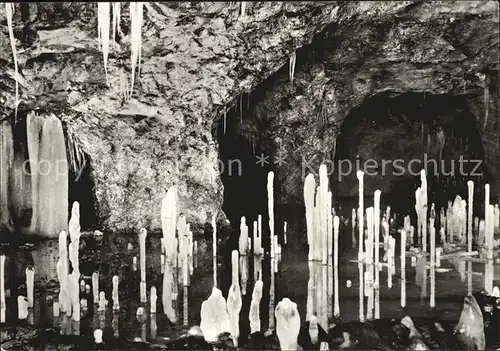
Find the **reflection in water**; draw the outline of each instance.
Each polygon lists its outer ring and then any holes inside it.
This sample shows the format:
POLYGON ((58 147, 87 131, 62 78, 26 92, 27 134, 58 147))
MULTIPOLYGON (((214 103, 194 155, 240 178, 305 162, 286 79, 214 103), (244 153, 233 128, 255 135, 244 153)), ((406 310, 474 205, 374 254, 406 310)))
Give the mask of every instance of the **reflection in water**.
POLYGON ((117 338, 119 337, 119 313, 118 311, 114 311, 113 314, 112 324, 113 334, 114 337, 117 338))
MULTIPOLYGON (((97 328, 105 332, 105 338, 126 338, 131 340, 140 336, 141 340, 148 341, 168 337, 173 338, 183 333, 180 324, 172 325, 165 314, 161 299, 157 301, 157 313, 150 313, 151 299, 145 304, 139 301, 140 271, 133 271, 131 257, 139 254, 138 236, 131 237, 109 234, 97 241, 95 237, 83 235, 80 241, 80 278, 88 285, 94 286, 92 277, 94 272, 99 272, 98 289, 108 296, 112 296, 112 277, 116 275, 119 279, 120 310, 112 312, 112 303, 103 306, 106 311, 97 313, 98 305, 93 303, 93 293, 90 287, 81 293, 80 299, 87 299, 87 311, 83 307, 80 324, 74 323, 63 313, 60 317, 54 316, 53 306, 57 304, 58 288, 56 266, 58 255, 57 240, 38 242, 32 252, 8 253, 6 263, 5 289, 11 291, 11 297, 5 297, 7 309, 7 324, 17 323, 17 296, 27 294, 25 270, 28 265, 35 266, 34 308, 28 310, 34 324, 41 327, 60 327, 63 334, 78 334, 91 336, 97 328), (144 307, 143 315, 138 321, 136 314, 138 307, 144 307), (132 243, 131 251, 127 251, 128 243, 132 243)), ((302 318, 306 317, 309 278, 316 276, 315 281, 321 284, 325 269, 321 264, 315 265, 307 261, 307 251, 284 245, 282 259, 276 278, 276 298, 278 302, 286 296, 296 303, 302 318)), ((198 242, 198 268, 194 269, 189 292, 189 325, 200 324, 200 305, 212 292, 212 264, 211 245, 201 238, 198 242)), ((359 277, 358 267, 363 273, 364 267, 346 261, 355 257, 354 251, 340 256, 338 272, 341 318, 346 321, 358 320, 361 314, 358 297, 359 277), (352 287, 347 287, 346 281, 352 281, 352 287)), ((461 283, 459 274, 456 270, 449 273, 436 273, 436 309, 449 319, 457 319, 464 295, 467 291, 467 283, 461 283), (456 299, 443 299, 443 297, 456 296, 456 299)), ((421 304, 420 298, 425 285, 427 260, 422 256, 414 268, 409 265, 406 271, 407 309, 414 317, 425 316, 429 311, 421 306, 428 306, 428 300, 421 304)), ((163 294, 163 275, 161 271, 161 253, 160 236, 150 234, 146 240, 148 289, 156 285, 158 295, 163 294)), ((386 284, 380 284, 381 318, 397 316, 400 310, 400 288, 399 283, 389 290, 386 284)), ((245 339, 250 329, 248 317, 250 311, 251 293, 242 297, 242 308, 240 316, 240 330, 241 340, 245 339)), ((260 309, 261 330, 267 328, 269 297, 269 275, 263 275, 263 293, 260 309)), ((475 272, 484 272, 484 265, 474 264, 472 284, 474 292, 484 287, 484 277, 475 272)), ((254 288, 253 259, 249 256, 248 289, 254 288)), ((293 227, 289 225, 287 233, 289 245, 302 239, 295 237, 293 227)), ((265 256, 263 260, 258 260, 258 268, 269 272, 269 258, 265 256)), ((223 277, 229 274, 230 265, 221 267, 218 276, 223 277)), ((385 281, 388 272, 385 268, 380 274, 380 281, 385 281)), ((399 267, 395 267, 395 283, 401 277, 399 267)), ((221 289, 227 297, 228 287, 221 282, 221 289)), ((168 273, 173 277, 175 268, 167 266, 168 273)), ((309 306, 309 312, 316 311, 322 306, 309 306)), ((177 317, 177 310, 170 299, 170 306, 177 317)), ((453 263, 443 260, 443 266, 452 267, 453 263)), ((309 295, 315 294, 314 286, 309 286, 309 295)), ((499 285, 497 268, 494 284, 499 285)), ((173 291, 172 279, 169 286, 173 291)))

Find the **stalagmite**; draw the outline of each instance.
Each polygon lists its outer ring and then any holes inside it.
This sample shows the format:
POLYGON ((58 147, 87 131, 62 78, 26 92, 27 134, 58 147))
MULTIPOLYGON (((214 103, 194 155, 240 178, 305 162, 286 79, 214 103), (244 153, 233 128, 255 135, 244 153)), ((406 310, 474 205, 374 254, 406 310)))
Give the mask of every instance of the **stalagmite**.
POLYGON ((277 323, 276 334, 279 340, 281 350, 293 351, 294 350, 300 350, 300 347, 297 342, 301 323, 300 316, 296 304, 287 298, 285 298, 277 304, 275 311, 276 323, 277 323))
POLYGON ((9 172, 13 165, 14 155, 12 130, 10 124, 6 122, 0 122, 0 229, 5 228, 12 231, 12 226, 9 206, 10 200, 9 177, 10 179, 9 172))
POLYGON ((435 307, 435 287, 436 259, 435 235, 435 231, 434 222, 435 220, 432 216, 429 221, 430 243, 430 300, 430 307, 433 308, 435 307))
POLYGON ((310 173, 306 178, 304 184, 304 200, 306 211, 307 238, 309 247, 308 259, 311 260, 313 259, 313 246, 312 246, 314 231, 313 223, 314 219, 314 200, 315 188, 316 188, 314 176, 310 173))
POLYGON ((248 260, 249 245, 248 244, 249 240, 248 235, 248 226, 246 225, 246 221, 245 217, 241 217, 240 228, 239 246, 240 262, 241 287, 242 295, 246 295, 247 284, 249 275, 248 260))
MULTIPOLYGON (((327 294, 326 294, 328 309, 327 319, 327 323, 331 320, 334 314, 333 312, 332 297, 334 297, 334 274, 335 276, 333 265, 334 267, 334 261, 333 257, 334 251, 334 220, 333 216, 332 211, 329 211, 327 219, 327 248, 328 252, 327 269, 328 269, 327 276, 327 294)), ((328 205, 331 209, 332 196, 331 198, 331 192, 329 192, 328 205)))
POLYGON ((27 296, 28 306, 29 308, 33 308, 34 304, 34 277, 35 271, 33 267, 29 266, 30 267, 27 267, 25 271, 26 277, 27 296))
POLYGON ((213 286, 217 288, 217 235, 216 218, 216 214, 214 214, 211 221, 213 233, 212 241, 213 249, 212 251, 213 255, 213 286))
POLYGON ((283 231, 284 241, 283 241, 286 246, 287 242, 287 223, 285 220, 284 224, 284 228, 283 231))
POLYGON ((315 346, 317 345, 318 341, 319 328, 318 327, 318 320, 316 316, 313 316, 310 318, 308 331, 311 339, 312 344, 315 346))
POLYGON ((379 264, 380 260, 380 203, 381 191, 377 189, 374 193, 374 268, 375 272, 374 283, 374 315, 375 319, 380 319, 380 268, 379 264))
POLYGON ((94 272, 92 275, 92 282, 93 296, 93 300, 94 304, 98 304, 99 302, 99 274, 98 272, 94 272))
POLYGON ((113 310, 118 310, 120 309, 119 300, 119 277, 116 275, 114 275, 112 279, 112 294, 113 306, 113 310))
POLYGON ((258 332, 260 332, 261 328, 260 315, 260 302, 262 298, 263 292, 263 283, 261 280, 257 280, 254 285, 254 288, 252 294, 252 298, 249 311, 250 333, 252 334, 258 332))
POLYGON ((133 256, 132 263, 133 272, 134 271, 138 270, 137 269, 137 256, 133 256))
POLYGON ((56 300, 53 304, 53 317, 55 318, 59 317, 60 313, 60 306, 58 302, 56 300))
MULTIPOLYGON (((364 260, 363 246, 364 242, 364 208, 363 181, 364 171, 357 171, 357 178, 359 182, 359 195, 358 218, 358 229, 359 233, 358 238, 358 261, 364 260)), ((362 323, 364 320, 364 284, 363 263, 360 262, 358 265, 359 277, 359 318, 362 323)))
POLYGON ((242 300, 240 288, 239 283, 239 258, 237 250, 232 250, 232 283, 229 290, 227 301, 227 308, 230 324, 230 330, 233 341, 234 346, 237 347, 238 345, 239 331, 239 316, 242 306, 242 300))
POLYGON ((140 289, 140 302, 142 303, 146 303, 147 301, 147 287, 146 282, 141 281, 139 284, 140 289))
POLYGON ((150 290, 150 313, 154 314, 156 313, 157 297, 157 292, 156 287, 152 286, 150 290))
POLYGON ((229 317, 226 306, 227 306, 226 302, 220 290, 214 287, 211 294, 208 299, 203 302, 201 306, 200 316, 201 318, 200 327, 203 332, 204 337, 207 342, 215 342, 217 339, 217 335, 223 332, 231 332, 231 326, 229 317))
POLYGON ((35 219, 35 223, 39 224, 39 234, 46 237, 53 238, 57 237, 61 230, 67 229, 68 223, 68 192, 69 190, 68 165, 66 153, 66 145, 62 125, 60 120, 52 114, 45 118, 39 150, 39 157, 38 178, 39 182, 38 203, 38 219, 35 219), (45 161, 43 165, 41 161, 45 161))
POLYGON ((61 312, 68 312, 71 308, 71 303, 69 294, 68 277, 69 270, 67 242, 67 235, 66 231, 62 230, 59 235, 59 259, 56 266, 57 274, 60 286, 59 299, 59 303, 61 307, 61 312))
POLYGON ((368 235, 365 244, 366 249, 365 258, 366 267, 365 278, 365 288, 366 286, 365 296, 367 297, 367 301, 366 320, 373 320, 374 304, 373 268, 373 231, 374 227, 373 222, 373 207, 366 208, 367 228, 368 235))
POLYGON ((427 205, 428 207, 427 200, 427 183, 426 174, 425 170, 421 170, 421 187, 422 191, 421 195, 422 205, 421 213, 422 219, 421 226, 422 224, 422 248, 423 252, 427 252, 427 205))
POLYGON ((275 307, 275 282, 274 261, 275 257, 274 242, 274 196, 274 172, 270 171, 267 178, 267 185, 268 207, 269 220, 270 236, 270 254, 271 258, 270 271, 270 288, 269 311, 269 320, 268 327, 269 331, 273 331, 275 326, 274 314, 273 314, 275 307))
POLYGON ((142 282, 146 282, 146 241, 147 233, 146 229, 142 228, 139 233, 140 258, 140 264, 141 280, 142 282))
MULTIPOLYGON (((401 264, 400 262, 401 268, 401 307, 405 308, 406 304, 406 231, 403 229, 401 232, 401 264)), ((375 318, 380 318, 380 316, 379 316, 375 318)))
POLYGON ((28 318, 28 302, 26 297, 24 296, 18 296, 18 318, 19 320, 23 320, 28 318))
POLYGON ((178 279, 174 275, 174 261, 166 261, 163 279, 162 301, 163 309, 165 314, 172 323, 176 323, 178 319, 177 310, 177 297, 174 292, 174 280, 178 279))
POLYGON ((0 256, 0 323, 5 323, 6 308, 5 293, 5 262, 6 256, 2 254, 0 256))
POLYGON ((340 317, 339 291, 339 282, 338 261, 339 252, 338 248, 339 242, 338 243, 339 235, 339 226, 340 220, 338 216, 335 216, 333 221, 334 237, 334 252, 333 256, 334 276, 334 315, 336 318, 340 317))
POLYGON ((99 296, 99 301, 98 312, 104 312, 108 303, 107 299, 106 301, 105 293, 104 291, 100 291, 99 296))

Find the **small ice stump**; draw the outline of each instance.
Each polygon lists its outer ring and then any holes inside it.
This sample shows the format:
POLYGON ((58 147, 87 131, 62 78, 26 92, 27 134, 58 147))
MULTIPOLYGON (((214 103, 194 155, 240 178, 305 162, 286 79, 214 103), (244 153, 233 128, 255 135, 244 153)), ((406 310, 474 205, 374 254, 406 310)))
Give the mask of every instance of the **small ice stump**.
POLYGON ((297 308, 297 304, 287 298, 283 298, 278 304, 275 309, 276 325, 276 333, 280 343, 281 350, 300 350, 297 340, 299 334, 301 322, 299 313, 297 308))
POLYGON ((318 323, 317 317, 313 315, 313 316, 310 317, 309 326, 309 334, 313 345, 317 345, 319 336, 319 332, 318 323))
POLYGON ((498 286, 495 286, 492 291, 492 296, 497 297, 495 298, 500 298, 500 288, 499 290, 498 286))
POLYGON ((202 303, 200 314, 201 320, 200 327, 207 342, 217 342, 217 335, 218 335, 224 332, 230 332, 231 326, 228 312, 226 306, 226 301, 222 294, 221 290, 214 287, 209 298, 202 303))
POLYGON ((94 332, 94 341, 96 344, 100 344, 104 341, 102 341, 103 331, 100 329, 96 329, 94 332))

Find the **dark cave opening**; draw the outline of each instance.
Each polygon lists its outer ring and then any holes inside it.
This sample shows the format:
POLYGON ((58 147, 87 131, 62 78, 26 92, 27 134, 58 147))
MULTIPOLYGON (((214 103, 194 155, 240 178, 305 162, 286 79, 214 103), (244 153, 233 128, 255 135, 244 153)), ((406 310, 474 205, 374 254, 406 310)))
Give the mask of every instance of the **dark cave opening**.
MULTIPOLYGON (((366 206, 371 206, 374 191, 378 189, 382 192, 382 206, 390 206, 401 214, 413 214, 415 202, 415 190, 421 185, 419 173, 425 164, 429 193, 429 204, 435 203, 437 209, 444 207, 458 195, 466 199, 468 195, 467 181, 474 180, 474 199, 478 204, 482 201, 484 184, 484 151, 480 134, 476 126, 476 117, 469 110, 462 96, 434 95, 415 93, 406 93, 401 95, 393 96, 387 94, 374 96, 352 111, 342 124, 338 138, 335 159, 337 165, 348 164, 346 160, 350 161, 354 170, 349 174, 339 166, 335 173, 337 194, 356 207, 358 183, 356 172, 358 168, 365 172, 364 190, 366 206)), ((478 205, 474 208, 479 212, 478 205)))
POLYGON ((69 186, 69 203, 70 217, 71 215, 71 209, 74 201, 78 201, 80 205, 80 222, 81 230, 96 230, 98 225, 98 220, 95 207, 96 203, 94 193, 95 186, 91 174, 91 158, 86 154, 84 154, 82 162, 77 169, 70 167, 69 186))
MULTIPOLYGON (((250 101, 244 101, 240 99, 216 123, 216 131, 219 148, 219 164, 221 177, 224 187, 224 199, 223 210, 231 224, 233 231, 239 233, 241 216, 245 216, 247 225, 251 229, 259 214, 262 214, 263 228, 264 232, 268 230, 267 199, 267 174, 272 169, 272 165, 261 140, 261 127, 252 124, 251 128, 245 119, 250 113, 250 101), (261 153, 267 157, 262 163, 258 163, 261 153)), ((250 96, 246 95, 246 99, 250 100, 250 96)))

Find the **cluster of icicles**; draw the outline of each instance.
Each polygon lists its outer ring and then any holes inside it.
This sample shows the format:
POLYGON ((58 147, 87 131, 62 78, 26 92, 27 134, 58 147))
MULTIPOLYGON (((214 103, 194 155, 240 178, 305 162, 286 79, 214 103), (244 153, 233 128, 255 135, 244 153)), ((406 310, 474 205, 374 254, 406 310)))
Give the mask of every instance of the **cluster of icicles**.
MULTIPOLYGON (((98 10, 98 37, 102 51, 105 71, 107 78, 107 65, 110 46, 110 26, 112 31, 112 42, 115 42, 116 34, 119 30, 120 26, 121 12, 121 2, 116 2, 112 3, 106 2, 97 2, 98 10), (111 10, 112 6, 112 17, 110 16, 111 10)), ((136 70, 140 73, 142 37, 141 32, 142 30, 144 2, 129 2, 131 35, 130 36, 131 48, 131 79, 130 92, 127 92, 127 97, 131 96, 135 80, 135 74, 136 70)), ((18 68, 17 54, 13 29, 13 16, 15 9, 15 3, 5 3, 5 10, 7 21, 10 42, 13 54, 15 73, 15 106, 16 116, 19 103, 18 68)))

